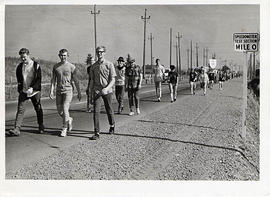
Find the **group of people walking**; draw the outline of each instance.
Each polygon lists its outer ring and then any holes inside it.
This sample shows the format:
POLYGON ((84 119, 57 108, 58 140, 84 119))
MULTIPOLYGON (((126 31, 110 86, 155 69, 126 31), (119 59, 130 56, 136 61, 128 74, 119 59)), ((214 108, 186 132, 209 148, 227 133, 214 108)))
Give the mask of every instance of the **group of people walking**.
MULTIPOLYGON (((124 57, 119 57, 116 65, 105 59, 106 47, 100 46, 96 48, 97 61, 92 61, 91 65, 86 69, 89 76, 88 85, 86 90, 87 98, 87 110, 90 111, 90 104, 93 105, 94 134, 90 139, 95 140, 100 137, 100 127, 99 120, 101 104, 103 100, 109 123, 109 133, 112 134, 115 132, 115 126, 114 113, 112 105, 113 86, 115 85, 115 94, 118 105, 117 113, 121 114, 124 108, 123 102, 125 93, 127 91, 129 107, 129 115, 132 116, 136 114, 140 115, 139 92, 142 86, 142 72, 140 67, 135 64, 135 58, 130 58, 125 62, 124 57)), ((40 100, 41 98, 41 69, 39 64, 35 61, 31 59, 29 50, 23 47, 19 52, 21 62, 16 69, 16 74, 18 85, 18 91, 19 95, 18 104, 14 128, 9 131, 10 135, 15 136, 19 136, 25 110, 25 103, 29 98, 32 102, 36 113, 39 126, 39 133, 43 133, 45 129, 43 123, 43 112, 40 100)), ((58 113, 62 119, 62 128, 60 136, 65 137, 68 131, 72 131, 73 118, 69 115, 69 110, 73 95, 73 82, 77 90, 77 97, 80 101, 82 97, 78 75, 78 70, 73 64, 68 61, 69 53, 67 49, 61 49, 58 54, 60 61, 53 66, 52 73, 49 99, 56 99, 56 105, 58 113)), ((153 69, 157 100, 159 103, 161 101, 162 91, 161 84, 164 79, 165 67, 160 63, 160 59, 156 59, 156 64, 153 69)), ((178 74, 175 70, 175 66, 171 64, 168 80, 171 98, 171 102, 175 102, 177 96, 178 74)))
MULTIPOLYGON (((199 81, 200 87, 203 91, 203 94, 206 95, 207 88, 208 86, 211 90, 212 89, 215 79, 215 74, 216 73, 212 72, 207 73, 205 68, 202 67, 199 71, 194 70, 196 69, 191 69, 189 76, 190 86, 190 90, 192 95, 195 95, 196 85, 197 81, 198 83, 199 81)), ((225 76, 225 72, 221 70, 220 69, 217 73, 219 84, 219 90, 223 90, 223 84, 226 78, 225 76)))

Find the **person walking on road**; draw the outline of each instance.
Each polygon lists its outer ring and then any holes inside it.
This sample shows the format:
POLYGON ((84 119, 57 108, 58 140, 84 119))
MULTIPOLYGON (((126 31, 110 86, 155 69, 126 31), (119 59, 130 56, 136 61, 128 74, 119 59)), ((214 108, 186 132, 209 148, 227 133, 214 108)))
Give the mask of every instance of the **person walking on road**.
POLYGON ((192 96, 193 95, 195 95, 196 84, 197 78, 197 74, 194 69, 191 69, 190 74, 190 79, 189 77, 190 84, 190 88, 192 96))
POLYGON ((161 101, 162 91, 161 85, 164 77, 165 70, 164 66, 160 64, 160 59, 156 59, 156 64, 153 69, 154 78, 156 93, 158 103, 159 102, 161 101))
POLYGON ((134 108, 134 101, 135 103, 136 111, 138 115, 140 114, 139 101, 139 90, 141 89, 142 77, 142 73, 140 67, 137 65, 135 65, 135 59, 133 59, 131 58, 126 69, 126 82, 125 84, 126 88, 125 88, 128 93, 129 105, 130 111, 129 115, 132 116, 134 115, 133 106, 134 108))
POLYGON ((88 85, 86 91, 87 99, 87 103, 86 112, 91 112, 91 102, 90 104, 91 100, 90 102, 91 99, 89 94, 90 78, 90 69, 94 62, 93 56, 90 54, 89 54, 87 59, 87 63, 89 66, 87 67, 88 81, 88 85))
POLYGON ((170 68, 171 70, 168 75, 168 79, 170 92, 171 99, 171 103, 176 101, 177 94, 177 90, 179 78, 178 74, 175 70, 175 65, 171 65, 170 68))
POLYGON ((204 97, 206 94, 207 85, 209 81, 209 80, 208 76, 205 70, 205 68, 202 68, 201 73, 199 77, 200 83, 200 85, 203 90, 204 97))
POLYGON ((210 90, 211 88, 212 90, 213 86, 215 77, 215 73, 212 71, 211 70, 208 74, 209 82, 209 86, 208 84, 210 90))
POLYGON ((221 69, 219 72, 219 90, 223 90, 223 84, 225 80, 225 75, 223 71, 221 69))
POLYGON ((120 114, 123 110, 123 104, 125 88, 125 66, 124 64, 125 62, 123 57, 119 57, 117 61, 117 66, 115 68, 116 73, 115 86, 115 91, 116 99, 118 103, 118 114, 120 114))
POLYGON ((55 65, 54 65, 52 73, 50 93, 49 95, 50 99, 53 99, 54 95, 54 91, 55 85, 56 83, 56 105, 58 113, 62 118, 63 122, 63 125, 62 130, 60 136, 64 138, 67 134, 67 132, 72 130, 72 125, 73 119, 69 114, 69 110, 70 104, 72 100, 73 94, 72 82, 73 80, 76 87, 78 95, 77 96, 78 99, 81 100, 81 93, 78 79, 77 74, 78 71, 76 67, 68 61, 69 54, 67 49, 61 49, 58 55, 60 59, 60 62, 55 65))
POLYGON ((44 133, 43 116, 43 112, 40 99, 41 97, 41 69, 39 64, 35 61, 30 58, 29 50, 25 48, 21 48, 19 52, 21 63, 17 66, 16 70, 16 74, 18 85, 17 90, 19 94, 17 111, 16 115, 15 124, 13 129, 9 131, 10 135, 19 136, 25 110, 25 102, 30 98, 36 112, 38 125, 39 125, 39 133, 44 133))
POLYGON ((109 133, 112 134, 115 132, 115 125, 114 114, 112 106, 112 95, 113 91, 112 88, 115 83, 116 72, 113 64, 105 59, 105 55, 106 49, 103 45, 96 48, 96 52, 98 59, 93 65, 90 69, 90 80, 89 93, 91 96, 91 102, 94 106, 94 135, 89 139, 94 140, 100 139, 99 138, 100 129, 99 120, 101 104, 101 99, 103 99, 109 123, 110 124, 109 133))

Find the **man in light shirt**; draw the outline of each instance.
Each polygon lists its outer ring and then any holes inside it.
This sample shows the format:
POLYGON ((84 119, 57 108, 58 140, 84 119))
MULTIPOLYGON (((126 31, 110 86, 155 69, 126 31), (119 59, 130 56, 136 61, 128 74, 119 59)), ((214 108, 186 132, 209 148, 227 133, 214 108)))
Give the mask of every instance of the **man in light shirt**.
POLYGON ((104 46, 100 46, 96 48, 96 52, 98 59, 90 68, 90 78, 89 95, 91 95, 91 102, 94 106, 94 134, 90 139, 95 140, 99 139, 100 128, 99 124, 99 120, 101 103, 103 99, 107 115, 110 126, 109 131, 110 135, 114 133, 115 126, 114 113, 112 106, 112 94, 113 92, 112 87, 114 87, 116 74, 115 69, 113 63, 112 63, 105 59, 106 48, 104 46))
POLYGON ((76 67, 68 61, 68 55, 69 57, 68 50, 66 49, 61 49, 58 54, 61 61, 55 65, 54 65, 52 74, 51 85, 50 94, 49 96, 52 100, 54 95, 54 88, 56 83, 56 102, 57 110, 63 121, 63 125, 62 130, 60 136, 64 138, 67 134, 67 132, 72 130, 72 125, 73 119, 69 114, 69 109, 71 101, 72 101, 73 93, 72 81, 74 81, 77 91, 78 95, 77 96, 80 102, 81 98, 81 93, 77 76, 78 71, 76 67))
POLYGON ((39 133, 44 133, 43 117, 43 113, 40 100, 41 96, 41 69, 38 63, 31 59, 29 54, 29 50, 23 47, 19 52, 20 58, 22 62, 18 65, 16 70, 16 74, 18 85, 18 93, 19 93, 17 113, 16 116, 14 129, 10 130, 9 133, 14 136, 19 136, 25 110, 25 102, 29 99, 31 99, 33 105, 36 112, 37 117, 37 121, 39 125, 39 133))
POLYGON ((156 90, 157 101, 160 102, 161 100, 162 93, 161 84, 163 80, 163 75, 164 77, 165 70, 164 66, 160 64, 160 59, 156 59, 156 64, 153 69, 154 77, 155 86, 156 90))

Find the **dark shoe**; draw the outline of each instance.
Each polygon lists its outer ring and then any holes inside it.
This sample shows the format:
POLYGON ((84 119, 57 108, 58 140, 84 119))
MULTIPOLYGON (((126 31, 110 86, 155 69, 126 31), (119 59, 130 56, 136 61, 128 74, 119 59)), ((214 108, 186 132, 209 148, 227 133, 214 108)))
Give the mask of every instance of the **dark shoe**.
POLYGON ((91 140, 98 140, 99 138, 99 133, 95 133, 92 137, 88 138, 91 140))
POLYGON ((175 102, 173 101, 172 99, 171 103, 175 102))
POLYGON ((174 103, 176 100, 177 99, 174 99, 174 103))
POLYGON ((9 132, 10 135, 13 136, 19 136, 20 135, 20 131, 19 128, 13 128, 15 129, 11 129, 9 132))
POLYGON ((109 133, 110 134, 114 134, 114 130, 115 126, 110 126, 109 133))
POLYGON ((40 125, 39 128, 39 133, 42 134, 43 134, 45 129, 44 126, 45 125, 40 125))

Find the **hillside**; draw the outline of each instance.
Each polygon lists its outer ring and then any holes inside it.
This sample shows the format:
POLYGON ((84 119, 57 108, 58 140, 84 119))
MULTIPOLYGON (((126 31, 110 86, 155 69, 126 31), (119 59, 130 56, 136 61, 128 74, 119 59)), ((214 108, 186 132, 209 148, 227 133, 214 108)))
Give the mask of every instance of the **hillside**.
MULTIPOLYGON (((16 68, 19 63, 20 63, 20 59, 15 57, 6 57, 5 60, 5 84, 7 85, 11 84, 10 83, 12 77, 12 80, 13 84, 16 84, 16 68)), ((54 64, 56 64, 56 62, 46 61, 48 60, 34 59, 40 64, 42 71, 42 83, 45 83, 50 82, 52 69, 54 64)), ((80 64, 75 64, 75 65, 79 70, 79 76, 80 80, 87 80, 86 65, 80 64)))

